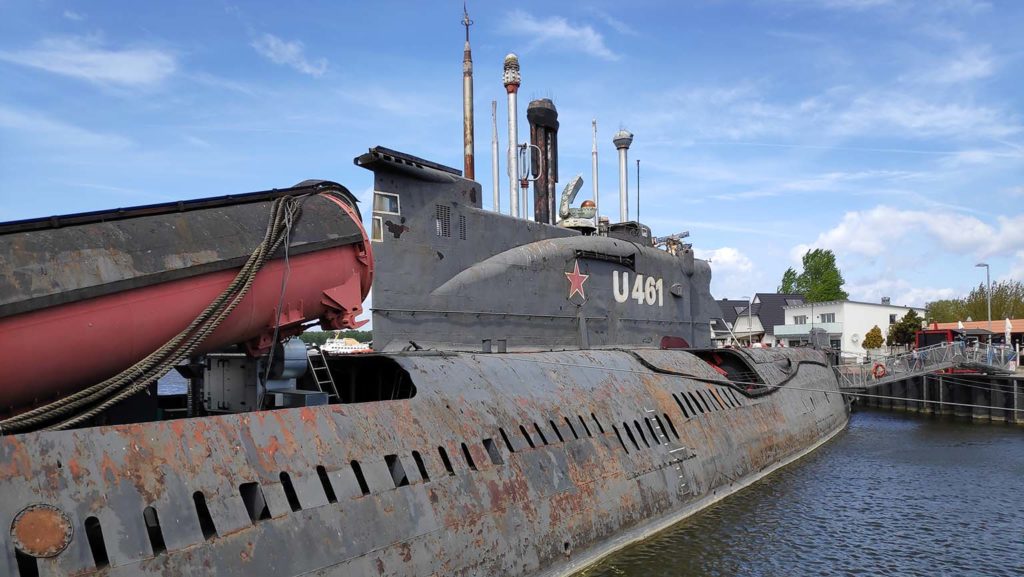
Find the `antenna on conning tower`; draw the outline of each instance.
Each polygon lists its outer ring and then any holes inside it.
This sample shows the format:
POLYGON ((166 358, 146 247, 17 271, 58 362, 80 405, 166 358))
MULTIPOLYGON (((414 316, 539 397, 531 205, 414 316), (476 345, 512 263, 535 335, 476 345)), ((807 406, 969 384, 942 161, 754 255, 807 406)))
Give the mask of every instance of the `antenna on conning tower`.
POLYGON ((469 27, 474 23, 469 17, 465 1, 462 23, 465 28, 465 39, 463 69, 463 93, 464 115, 464 177, 470 180, 475 180, 474 150, 473 88, 472 69, 472 62, 469 35, 469 27))

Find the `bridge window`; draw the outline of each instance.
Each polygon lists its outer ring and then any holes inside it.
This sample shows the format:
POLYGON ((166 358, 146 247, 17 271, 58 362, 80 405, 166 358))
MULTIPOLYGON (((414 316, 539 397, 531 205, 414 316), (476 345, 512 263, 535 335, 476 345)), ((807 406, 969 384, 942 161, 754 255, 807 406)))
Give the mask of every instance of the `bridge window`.
POLYGON ((373 211, 390 214, 400 215, 400 198, 398 194, 374 191, 373 206, 373 211))

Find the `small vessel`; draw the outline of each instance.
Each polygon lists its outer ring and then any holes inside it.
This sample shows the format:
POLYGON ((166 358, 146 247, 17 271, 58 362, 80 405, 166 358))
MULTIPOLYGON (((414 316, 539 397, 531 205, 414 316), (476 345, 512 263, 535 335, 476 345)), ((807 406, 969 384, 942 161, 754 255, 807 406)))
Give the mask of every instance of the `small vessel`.
POLYGON ((319 348, 322 353, 326 355, 340 355, 356 353, 369 352, 373 350, 372 347, 367 344, 350 337, 339 337, 340 332, 335 332, 334 336, 326 340, 319 348))

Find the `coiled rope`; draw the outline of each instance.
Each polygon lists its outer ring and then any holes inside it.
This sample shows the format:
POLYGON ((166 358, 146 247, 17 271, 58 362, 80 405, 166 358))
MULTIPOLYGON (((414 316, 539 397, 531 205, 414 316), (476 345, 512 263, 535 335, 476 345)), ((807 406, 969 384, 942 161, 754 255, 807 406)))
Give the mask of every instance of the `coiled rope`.
POLYGON ((71 395, 0 421, 0 434, 9 434, 41 428, 45 430, 64 430, 78 425, 125 399, 147 389, 149 385, 166 374, 182 359, 191 356, 209 335, 213 333, 243 299, 250 289, 259 271, 289 236, 291 228, 301 214, 302 204, 309 195, 279 197, 273 202, 266 230, 263 239, 225 290, 198 315, 187 327, 158 349, 119 374, 71 395))

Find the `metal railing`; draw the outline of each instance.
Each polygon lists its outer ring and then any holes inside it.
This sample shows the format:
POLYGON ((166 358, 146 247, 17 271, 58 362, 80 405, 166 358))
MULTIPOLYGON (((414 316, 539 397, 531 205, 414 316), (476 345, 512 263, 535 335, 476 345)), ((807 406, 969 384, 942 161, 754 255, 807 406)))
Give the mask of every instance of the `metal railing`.
POLYGON ((929 346, 906 352, 873 359, 860 364, 838 365, 834 367, 841 389, 862 390, 890 382, 955 367, 965 367, 987 372, 1012 372, 1009 364, 1016 360, 1016 353, 1012 347, 982 343, 947 342, 929 346))

